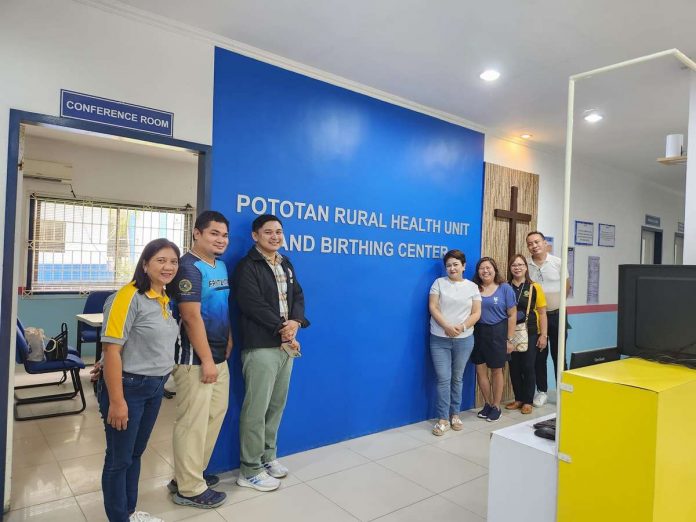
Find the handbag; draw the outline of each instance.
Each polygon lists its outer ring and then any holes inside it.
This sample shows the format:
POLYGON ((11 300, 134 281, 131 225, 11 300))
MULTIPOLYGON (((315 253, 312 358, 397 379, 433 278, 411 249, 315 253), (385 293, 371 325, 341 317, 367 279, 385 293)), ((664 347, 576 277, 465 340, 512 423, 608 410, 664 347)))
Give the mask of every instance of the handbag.
MULTIPOLYGON (((533 285, 528 288, 530 288, 527 305, 527 309, 525 315, 525 319, 523 323, 516 324, 514 333, 511 339, 511 343, 512 343, 516 352, 526 352, 528 349, 528 337, 527 324, 533 292, 533 285)), ((524 289, 524 284, 518 299, 518 304, 524 289)))
POLYGON ((45 335, 43 329, 34 327, 26 327, 24 330, 24 336, 29 348, 29 353, 26 360, 33 362, 42 362, 44 358, 45 335))
POLYGON ((62 323, 60 333, 50 339, 49 340, 44 349, 45 357, 47 361, 67 360, 68 352, 68 328, 66 323, 62 323))

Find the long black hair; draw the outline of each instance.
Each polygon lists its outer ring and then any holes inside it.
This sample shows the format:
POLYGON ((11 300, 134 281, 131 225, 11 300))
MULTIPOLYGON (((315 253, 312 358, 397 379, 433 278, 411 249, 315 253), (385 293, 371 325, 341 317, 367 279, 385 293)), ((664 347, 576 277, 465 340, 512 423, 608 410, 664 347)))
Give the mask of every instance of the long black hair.
MULTIPOLYGON (((165 248, 171 248, 177 256, 177 261, 181 258, 180 250, 176 244, 165 238, 160 238, 151 241, 145 246, 137 263, 132 280, 138 290, 138 293, 143 294, 151 289, 151 282, 144 269, 144 264, 149 261, 161 250, 165 248)), ((168 288, 167 293, 171 298, 172 294, 168 288)))

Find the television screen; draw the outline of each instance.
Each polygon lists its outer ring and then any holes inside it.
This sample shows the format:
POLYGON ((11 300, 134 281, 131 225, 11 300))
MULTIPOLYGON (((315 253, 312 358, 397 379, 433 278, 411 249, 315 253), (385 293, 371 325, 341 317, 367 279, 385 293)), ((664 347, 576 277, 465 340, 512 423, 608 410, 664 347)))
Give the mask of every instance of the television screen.
POLYGON ((696 265, 619 265, 618 329, 617 344, 622 354, 666 362, 677 363, 696 368, 696 265))

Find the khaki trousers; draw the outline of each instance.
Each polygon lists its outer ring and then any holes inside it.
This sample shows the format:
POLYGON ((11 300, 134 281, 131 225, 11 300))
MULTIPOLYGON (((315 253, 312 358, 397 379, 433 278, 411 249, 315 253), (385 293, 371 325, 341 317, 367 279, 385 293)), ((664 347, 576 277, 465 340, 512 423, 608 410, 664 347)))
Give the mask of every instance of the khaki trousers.
POLYGON ((245 385, 245 396, 240 416, 240 474, 248 478, 252 477, 264 470, 263 463, 276 459, 277 433, 286 403, 293 363, 293 359, 278 347, 273 348, 262 348, 244 349, 241 355, 245 385))
POLYGON ((213 384, 205 384, 201 382, 200 365, 176 365, 172 373, 176 384, 176 418, 173 437, 173 445, 175 476, 180 494, 187 497, 199 495, 208 489, 202 473, 207 467, 223 422, 229 401, 229 373, 227 361, 216 365, 218 370, 217 382, 213 384))

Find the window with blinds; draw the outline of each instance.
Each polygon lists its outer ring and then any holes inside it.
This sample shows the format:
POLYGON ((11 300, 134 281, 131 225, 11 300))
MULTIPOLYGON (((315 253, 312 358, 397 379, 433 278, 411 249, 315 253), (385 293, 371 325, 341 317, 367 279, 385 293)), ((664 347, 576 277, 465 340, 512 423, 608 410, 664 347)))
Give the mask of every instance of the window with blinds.
POLYGON ((165 237, 177 244, 184 253, 190 249, 193 209, 137 206, 99 202, 67 200, 32 195, 30 199, 30 224, 28 250, 27 292, 33 293, 48 292, 85 292, 101 289, 116 289, 131 280, 137 262, 144 246, 153 239, 165 237))

